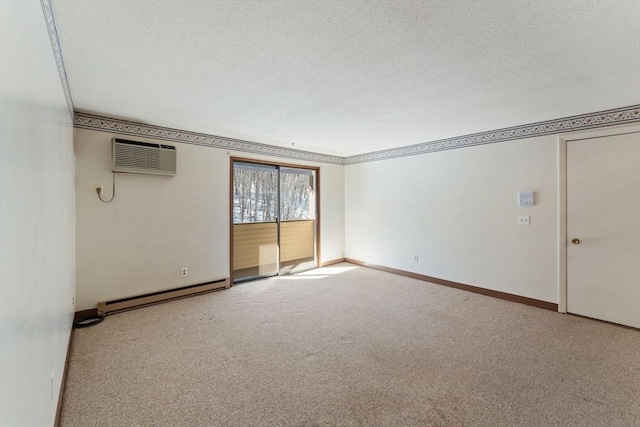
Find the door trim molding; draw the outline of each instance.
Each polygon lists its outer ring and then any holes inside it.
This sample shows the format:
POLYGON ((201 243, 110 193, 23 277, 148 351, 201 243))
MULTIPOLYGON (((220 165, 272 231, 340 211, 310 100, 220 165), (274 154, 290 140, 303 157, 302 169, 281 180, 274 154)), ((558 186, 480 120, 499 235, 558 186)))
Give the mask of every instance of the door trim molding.
POLYGON ((568 289, 567 270, 567 192, 567 142, 572 141, 583 140, 624 134, 640 132, 640 124, 627 125, 617 126, 594 130, 560 135, 558 137, 558 227, 558 244, 557 248, 558 258, 558 311, 562 313, 567 313, 567 293, 568 289))
POLYGON ((567 237, 567 140, 559 136, 558 141, 558 216, 557 230, 558 228, 558 262, 557 266, 558 276, 558 311, 561 313, 567 313, 567 249, 566 245, 567 237))

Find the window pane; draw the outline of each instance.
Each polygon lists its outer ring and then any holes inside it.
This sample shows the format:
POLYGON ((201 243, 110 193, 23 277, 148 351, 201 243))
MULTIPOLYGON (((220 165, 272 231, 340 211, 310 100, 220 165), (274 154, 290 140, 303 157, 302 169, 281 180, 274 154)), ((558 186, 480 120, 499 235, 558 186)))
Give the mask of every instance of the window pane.
POLYGON ((281 168, 281 181, 280 185, 281 197, 281 221, 315 219, 315 194, 314 190, 315 186, 315 171, 302 169, 281 168))
POLYGON ((239 163, 234 163, 233 196, 233 223, 266 222, 276 221, 278 176, 275 168, 255 166, 247 167, 243 164, 239 163))

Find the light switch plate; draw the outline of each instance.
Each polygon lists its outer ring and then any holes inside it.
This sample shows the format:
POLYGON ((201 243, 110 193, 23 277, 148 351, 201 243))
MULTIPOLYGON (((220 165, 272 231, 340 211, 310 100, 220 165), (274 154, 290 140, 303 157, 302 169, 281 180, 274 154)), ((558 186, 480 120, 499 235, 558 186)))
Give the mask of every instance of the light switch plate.
POLYGON ((519 191, 518 194, 518 206, 523 207, 530 207, 534 205, 534 192, 532 191, 519 191))

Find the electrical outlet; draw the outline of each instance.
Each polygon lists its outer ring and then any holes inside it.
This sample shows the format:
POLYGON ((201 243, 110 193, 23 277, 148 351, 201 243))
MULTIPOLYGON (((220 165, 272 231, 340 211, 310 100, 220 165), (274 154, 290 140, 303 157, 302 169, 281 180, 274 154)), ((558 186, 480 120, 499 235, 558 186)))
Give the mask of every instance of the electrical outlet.
POLYGON ((188 275, 188 271, 187 267, 183 267, 181 271, 182 278, 183 277, 187 277, 188 275))
POLYGON ((518 216, 518 225, 529 225, 530 223, 530 217, 528 216, 518 216))
POLYGON ((103 184, 95 184, 94 187, 95 191, 99 194, 102 194, 103 192, 103 184))
POLYGON ((419 263, 419 259, 418 255, 413 255, 412 260, 412 261, 417 263, 418 261, 419 263))
POLYGON ((75 296, 72 296, 71 298, 71 302, 72 306, 75 306, 75 296))

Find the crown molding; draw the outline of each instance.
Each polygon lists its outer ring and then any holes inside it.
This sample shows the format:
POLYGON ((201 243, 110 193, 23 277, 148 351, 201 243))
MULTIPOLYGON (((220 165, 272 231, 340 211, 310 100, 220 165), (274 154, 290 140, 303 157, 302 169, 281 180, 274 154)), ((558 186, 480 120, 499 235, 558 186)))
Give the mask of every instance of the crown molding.
POLYGON ((287 148, 259 143, 199 133, 111 118, 84 113, 76 112, 74 122, 75 128, 89 129, 109 132, 126 135, 130 135, 182 143, 205 146, 222 149, 300 160, 333 164, 344 164, 344 157, 287 148))
POLYGON ((346 157, 344 161, 346 165, 417 155, 440 151, 528 138, 553 134, 557 134, 631 123, 640 122, 640 104, 632 106, 535 123, 445 139, 428 142, 391 149, 372 152, 346 157))
POLYGON ((59 41, 57 29, 54 18, 53 7, 50 0, 41 0, 41 5, 43 12, 56 64, 69 111, 72 119, 73 120, 75 110, 72 99, 69 86, 59 41))

